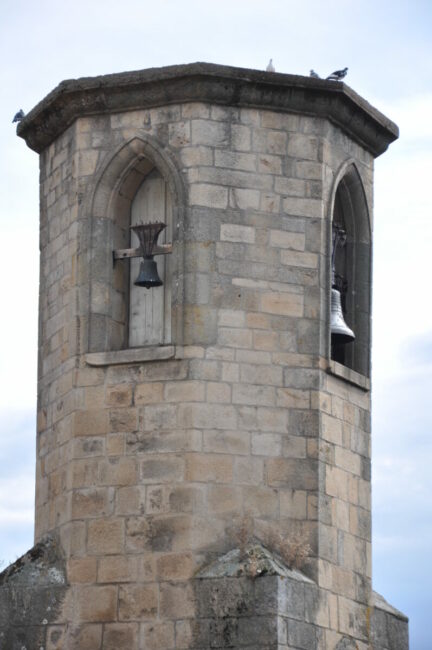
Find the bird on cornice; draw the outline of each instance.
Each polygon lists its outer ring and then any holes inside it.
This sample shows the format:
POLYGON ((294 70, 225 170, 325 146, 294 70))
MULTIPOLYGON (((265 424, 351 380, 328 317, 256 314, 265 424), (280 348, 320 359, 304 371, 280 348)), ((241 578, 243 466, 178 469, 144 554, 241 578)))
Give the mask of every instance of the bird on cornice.
POLYGON ((266 71, 269 72, 275 72, 275 68, 272 61, 272 58, 271 58, 266 68, 266 71))
POLYGON ((329 75, 326 79, 328 80, 339 81, 343 79, 347 74, 348 70, 348 66, 343 69, 334 71, 334 72, 329 75))
POLYGON ((18 122, 20 121, 24 118, 25 114, 23 110, 21 108, 15 115, 12 121, 12 123, 18 122))

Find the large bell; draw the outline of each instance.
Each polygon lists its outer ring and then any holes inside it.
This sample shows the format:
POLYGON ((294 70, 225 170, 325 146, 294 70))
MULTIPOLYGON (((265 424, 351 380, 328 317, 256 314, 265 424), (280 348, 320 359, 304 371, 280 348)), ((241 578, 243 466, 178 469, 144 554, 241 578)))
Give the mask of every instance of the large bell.
POLYGON ((161 286, 163 283, 158 274, 157 265, 152 256, 144 256, 143 260, 140 265, 140 269, 139 274, 137 278, 134 283, 135 285, 144 287, 148 289, 155 287, 161 286))
POLYGON ((341 295, 338 289, 332 288, 331 293, 331 304, 330 327, 332 342, 336 344, 346 344, 355 340, 355 336, 352 330, 347 325, 344 319, 341 302, 341 295))

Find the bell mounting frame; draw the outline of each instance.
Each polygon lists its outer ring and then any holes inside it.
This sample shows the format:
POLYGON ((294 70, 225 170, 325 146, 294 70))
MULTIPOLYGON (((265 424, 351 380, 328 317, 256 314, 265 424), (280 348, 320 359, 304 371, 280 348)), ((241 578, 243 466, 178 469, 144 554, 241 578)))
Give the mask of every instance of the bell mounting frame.
POLYGON ((157 239, 160 233, 167 226, 162 222, 148 222, 129 227, 137 234, 140 243, 140 247, 136 248, 118 249, 113 251, 113 261, 131 258, 170 254, 172 253, 172 243, 164 244, 157 244, 157 239), (151 245, 151 251, 148 249, 151 245))

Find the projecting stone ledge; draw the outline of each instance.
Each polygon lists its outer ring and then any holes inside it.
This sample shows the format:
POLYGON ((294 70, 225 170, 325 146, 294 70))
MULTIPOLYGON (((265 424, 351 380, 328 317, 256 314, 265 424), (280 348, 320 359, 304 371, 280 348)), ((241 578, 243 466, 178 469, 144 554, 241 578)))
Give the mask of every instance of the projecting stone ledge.
POLYGON ((397 139, 399 131, 397 126, 344 83, 290 74, 269 73, 261 71, 199 62, 195 63, 76 79, 63 81, 23 118, 17 128, 17 134, 24 139, 29 147, 40 153, 78 118, 84 116, 153 108, 166 105, 193 102, 208 102, 221 105, 267 109, 274 111, 312 115, 330 120, 377 157, 384 152, 390 143, 397 139))

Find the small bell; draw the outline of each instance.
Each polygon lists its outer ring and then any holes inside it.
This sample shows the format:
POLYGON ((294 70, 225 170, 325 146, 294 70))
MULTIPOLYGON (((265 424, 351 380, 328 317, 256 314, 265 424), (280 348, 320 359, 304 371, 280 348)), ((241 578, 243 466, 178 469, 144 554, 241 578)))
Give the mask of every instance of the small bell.
POLYGON ((162 285, 163 283, 159 276, 156 263, 154 260, 153 256, 144 256, 140 266, 139 274, 137 278, 134 283, 137 286, 141 286, 149 289, 153 287, 157 287, 162 285))
POLYGON ((347 325, 344 319, 341 302, 341 295, 338 289, 332 288, 331 293, 331 304, 330 327, 332 343, 337 344, 344 344, 349 343, 355 340, 355 336, 352 330, 347 325))

